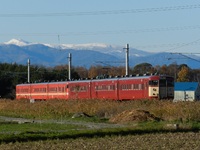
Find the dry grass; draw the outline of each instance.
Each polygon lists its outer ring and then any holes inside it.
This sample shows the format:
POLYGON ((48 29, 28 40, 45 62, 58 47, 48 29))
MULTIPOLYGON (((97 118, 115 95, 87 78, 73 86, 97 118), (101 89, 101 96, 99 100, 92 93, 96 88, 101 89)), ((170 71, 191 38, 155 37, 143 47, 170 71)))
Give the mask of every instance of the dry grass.
POLYGON ((71 150, 100 150, 104 149, 121 150, 130 150, 134 149, 141 150, 149 150, 174 149, 189 150, 200 149, 200 133, 189 132, 187 133, 171 133, 149 134, 136 135, 120 136, 109 137, 99 138, 82 138, 63 140, 51 140, 34 142, 20 143, 14 143, 2 144, 0 145, 0 149, 9 150, 14 150, 18 149, 22 150, 25 149, 36 150, 40 149, 47 150, 53 150, 57 149, 64 150, 64 149, 71 150))
POLYGON ((17 117, 36 118, 41 119, 58 118, 63 117, 61 118, 66 118, 77 112, 83 112, 89 114, 87 115, 102 117, 107 117, 109 118, 113 116, 128 110, 143 110, 148 111, 155 116, 164 120, 171 121, 200 121, 200 102, 182 102, 174 103, 170 101, 145 100, 131 101, 124 101, 124 102, 105 100, 70 100, 66 101, 62 100, 40 101, 40 102, 31 103, 27 100, 6 100, 2 99, 0 102, 0 115, 3 115, 17 117))
MULTIPOLYGON (((167 121, 187 121, 185 122, 194 121, 200 121, 200 102, 182 102, 174 103, 170 101, 145 100, 139 101, 127 101, 121 102, 105 100, 71 100, 67 101, 61 100, 44 101, 32 103, 30 101, 24 100, 19 101, 15 100, 14 101, 1 99, 0 102, 0 115, 18 117, 35 118, 39 119, 60 118, 66 118, 70 117, 75 113, 79 112, 83 112, 88 114, 92 116, 105 117, 109 118, 124 112, 136 112, 133 110, 144 110, 157 117, 167 121)), ((64 140, 51 140, 43 141, 27 142, 5 143, 0 143, 0 149, 10 150, 11 149, 49 149, 105 149, 155 149, 200 149, 200 132, 190 132, 176 133, 170 132, 168 133, 161 133, 135 134, 123 136, 118 135, 116 136, 107 136, 103 137, 83 138, 83 137, 72 139, 71 138, 64 140)))

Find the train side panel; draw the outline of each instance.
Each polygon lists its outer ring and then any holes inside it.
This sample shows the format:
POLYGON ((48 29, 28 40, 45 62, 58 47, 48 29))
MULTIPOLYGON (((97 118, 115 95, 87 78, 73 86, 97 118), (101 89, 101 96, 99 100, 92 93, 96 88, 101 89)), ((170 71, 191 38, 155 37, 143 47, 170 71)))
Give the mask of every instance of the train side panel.
POLYGON ((30 90, 30 84, 20 84, 16 86, 16 99, 30 99, 31 95, 30 90))
POLYGON ((19 84, 21 85, 17 85, 16 88, 16 99, 48 99, 48 90, 47 92, 48 85, 46 84, 19 84))
POLYGON ((101 99, 105 99, 118 100, 118 79, 108 79, 110 80, 106 79, 108 80, 93 80, 91 86, 91 97, 94 98, 101 99))
POLYGON ((56 82, 52 83, 49 83, 48 86, 48 95, 47 99, 68 99, 68 83, 66 82, 56 82))
POLYGON ((91 98, 91 94, 90 90, 91 91, 90 87, 91 85, 90 86, 91 82, 88 80, 84 80, 86 81, 73 81, 69 82, 68 86, 69 96, 70 99, 87 99, 91 98))
POLYGON ((122 100, 129 100, 140 99, 149 98, 148 91, 148 78, 128 78, 121 80, 120 78, 119 83, 119 99, 122 100))
POLYGON ((48 99, 48 84, 46 83, 44 84, 31 84, 30 88, 31 86, 30 98, 29 99, 41 100, 45 100, 48 99))
POLYGON ((57 99, 68 99, 68 95, 67 82, 56 82, 52 83, 43 83, 25 84, 21 84, 16 86, 16 99, 31 99, 40 100, 57 99))

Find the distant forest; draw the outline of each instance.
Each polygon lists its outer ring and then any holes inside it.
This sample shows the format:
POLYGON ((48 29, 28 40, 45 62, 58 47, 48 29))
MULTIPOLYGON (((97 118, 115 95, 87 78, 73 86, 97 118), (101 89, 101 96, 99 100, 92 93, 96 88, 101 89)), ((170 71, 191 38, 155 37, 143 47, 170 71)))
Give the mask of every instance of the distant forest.
MULTIPOLYGON (((166 74, 174 77, 176 82, 198 82, 200 79, 200 69, 191 69, 185 64, 178 65, 174 63, 169 65, 158 66, 153 66, 148 63, 141 63, 132 68, 129 69, 129 75, 140 75, 156 73, 159 74, 166 74)), ((28 69, 27 65, 13 64, 4 63, 0 63, 0 97, 2 98, 15 99, 15 85, 23 83, 27 83, 28 79, 28 69)), ((114 67, 110 66, 109 67, 105 66, 98 65, 96 66, 92 66, 88 69, 84 67, 71 67, 71 80, 91 79, 98 78, 113 77, 118 76, 123 77, 125 74, 125 66, 114 67)), ((34 65, 34 66, 30 65, 30 82, 33 83, 44 82, 59 81, 63 81, 68 80, 68 65, 64 65, 56 66, 51 68, 47 67, 34 65)))

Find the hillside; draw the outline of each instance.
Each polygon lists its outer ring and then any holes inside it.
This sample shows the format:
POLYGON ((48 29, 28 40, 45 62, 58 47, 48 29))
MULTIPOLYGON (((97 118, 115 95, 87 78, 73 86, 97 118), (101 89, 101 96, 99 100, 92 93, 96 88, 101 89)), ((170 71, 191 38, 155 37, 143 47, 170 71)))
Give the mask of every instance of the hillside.
MULTIPOLYGON (((0 62, 26 64, 28 59, 31 59, 31 64, 47 66, 47 67, 59 65, 64 65, 68 63, 68 56, 70 52, 72 55, 72 66, 82 66, 88 68, 92 65, 120 66, 125 66, 125 52, 124 47, 120 46, 114 46, 110 45, 93 43, 94 44, 79 44, 75 45, 71 44, 66 44, 56 45, 36 43, 32 43, 21 40, 12 39, 10 41, 0 44, 0 62)), ((142 50, 138 50, 131 47, 135 46, 131 46, 129 52, 130 67, 133 67, 138 64, 146 62, 152 64, 153 66, 160 65, 164 65, 164 64, 168 65, 172 63, 182 64, 186 64, 193 69, 198 68, 199 64, 200 57, 192 55, 186 57, 182 55, 178 54, 172 54, 164 52, 158 53, 154 53, 146 52, 142 50)))

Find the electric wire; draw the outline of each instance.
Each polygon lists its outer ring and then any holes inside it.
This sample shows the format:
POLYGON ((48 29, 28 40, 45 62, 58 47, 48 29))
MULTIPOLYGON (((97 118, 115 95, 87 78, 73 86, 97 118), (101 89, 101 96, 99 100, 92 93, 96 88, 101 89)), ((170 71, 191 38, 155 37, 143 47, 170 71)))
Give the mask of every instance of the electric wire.
MULTIPOLYGON (((198 60, 189 56, 188 56, 183 53, 170 53, 173 54, 178 54, 186 58, 187 59, 189 59, 200 63, 200 60, 198 60)), ((189 53, 192 54, 200 54, 200 53, 189 53)))
POLYGON ((200 8, 200 4, 195 4, 197 5, 192 5, 174 6, 165 7, 149 8, 139 9, 121 10, 115 10, 101 11, 97 11, 79 12, 71 12, 53 13, 39 13, 15 14, 6 14, 0 13, 0 17, 52 17, 63 16, 67 17, 74 16, 83 16, 100 15, 112 15, 125 14, 142 13, 149 13, 156 12, 167 11, 184 10, 194 9, 198 9, 200 8))
POLYGON ((48 37, 53 36, 57 36, 59 40, 60 36, 84 36, 101 35, 118 34, 135 34, 153 32, 159 32, 176 31, 193 30, 195 30, 200 29, 200 25, 195 25, 193 26, 179 26, 171 27, 153 28, 140 29, 130 30, 109 30, 105 31, 87 32, 68 32, 62 33, 58 35, 57 33, 11 33, 1 33, 0 36, 33 36, 46 36, 48 37))

